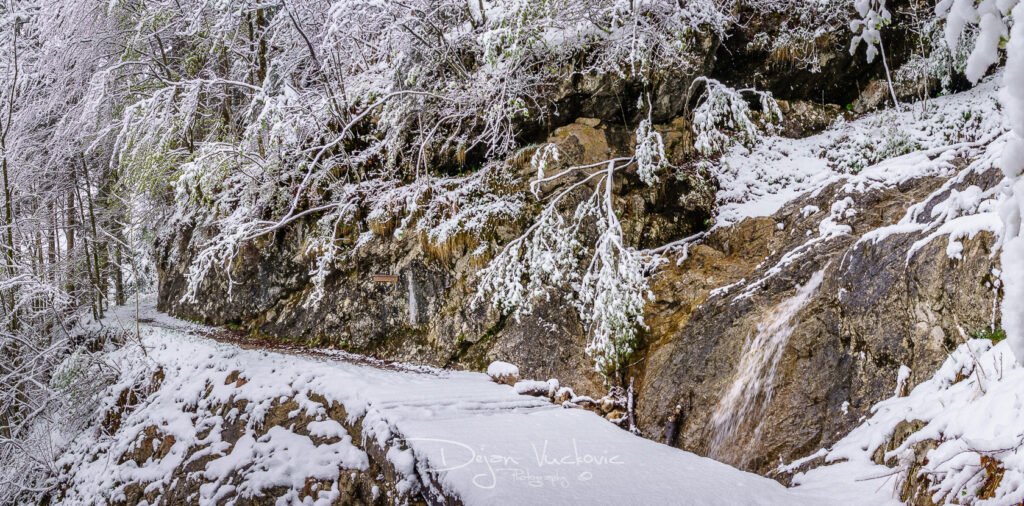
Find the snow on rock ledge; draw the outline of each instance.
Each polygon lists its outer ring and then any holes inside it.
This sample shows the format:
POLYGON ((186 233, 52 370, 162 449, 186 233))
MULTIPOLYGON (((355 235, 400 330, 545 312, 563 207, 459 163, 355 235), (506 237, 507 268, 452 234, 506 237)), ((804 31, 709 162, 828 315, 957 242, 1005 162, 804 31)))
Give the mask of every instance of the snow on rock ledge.
POLYGON ((487 367, 487 375, 491 377, 497 383, 509 385, 514 385, 519 379, 519 368, 512 364, 500 361, 494 361, 487 367))

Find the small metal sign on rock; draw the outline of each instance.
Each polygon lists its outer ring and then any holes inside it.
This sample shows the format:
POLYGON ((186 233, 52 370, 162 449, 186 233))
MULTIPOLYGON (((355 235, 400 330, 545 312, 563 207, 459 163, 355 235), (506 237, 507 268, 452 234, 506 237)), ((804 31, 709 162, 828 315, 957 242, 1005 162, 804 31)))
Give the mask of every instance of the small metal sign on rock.
POLYGON ((376 283, 396 283, 400 280, 398 275, 382 274, 372 274, 372 281, 376 283))

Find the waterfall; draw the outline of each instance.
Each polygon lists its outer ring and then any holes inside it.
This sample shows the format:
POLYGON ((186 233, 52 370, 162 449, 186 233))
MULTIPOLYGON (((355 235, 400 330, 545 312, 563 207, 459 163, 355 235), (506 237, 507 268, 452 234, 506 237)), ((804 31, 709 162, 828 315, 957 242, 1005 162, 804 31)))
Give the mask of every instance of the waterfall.
POLYGON ((822 282, 824 274, 824 269, 814 274, 803 286, 799 287, 796 294, 773 307, 764 315, 754 337, 745 343, 740 362, 731 385, 719 402, 712 416, 713 435, 708 454, 720 460, 731 461, 742 460, 736 455, 730 455, 728 451, 747 446, 758 439, 764 418, 759 416, 772 399, 776 370, 791 335, 797 323, 793 319, 797 312, 801 310, 822 282), (749 421, 760 419, 749 434, 739 434, 745 443, 741 446, 734 443, 738 430, 749 421))
POLYGON ((415 290, 415 282, 411 271, 407 274, 408 308, 408 319, 411 326, 417 325, 418 321, 417 314, 418 316, 418 305, 415 290))

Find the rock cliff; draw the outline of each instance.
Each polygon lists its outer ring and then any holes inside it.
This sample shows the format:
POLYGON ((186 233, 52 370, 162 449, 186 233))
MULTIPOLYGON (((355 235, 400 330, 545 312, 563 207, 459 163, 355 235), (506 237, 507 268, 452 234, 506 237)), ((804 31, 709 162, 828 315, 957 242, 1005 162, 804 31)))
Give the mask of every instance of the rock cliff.
MULTIPOLYGON (((637 398, 637 423, 645 436, 761 473, 832 443, 856 425, 874 403, 891 395, 902 374, 905 389, 929 376, 953 347, 997 320, 992 236, 985 233, 963 240, 956 255, 927 228, 881 236, 873 231, 899 225, 910 214, 926 216, 953 192, 990 189, 1000 181, 996 171, 967 171, 971 158, 942 157, 941 169, 911 177, 873 180, 856 174, 863 166, 837 168, 831 146, 823 146, 811 157, 827 162, 831 179, 803 185, 779 209, 732 221, 723 220, 720 206, 729 201, 727 175, 717 157, 708 162, 695 155, 693 132, 685 113, 691 76, 666 76, 654 87, 655 119, 674 169, 661 185, 649 188, 631 171, 614 188, 627 243, 641 251, 690 238, 665 252, 668 260, 649 271, 651 293, 640 350, 622 377, 632 379, 637 398), (817 276, 816 287, 796 304, 793 298, 817 276), (765 350, 755 368, 766 369, 753 376, 743 371, 765 350)), ((538 214, 530 198, 531 158, 540 140, 558 146, 565 165, 597 163, 634 152, 633 109, 619 107, 637 92, 630 83, 582 79, 559 92, 566 110, 558 124, 533 125, 521 151, 501 164, 500 183, 486 181, 488 190, 525 203, 518 216, 487 219, 485 233, 437 238, 401 231, 397 219, 362 210, 364 230, 342 230, 336 234, 350 249, 335 265, 316 298, 305 240, 315 222, 305 220, 244 245, 231 265, 206 277, 194 299, 184 298, 189 268, 197 253, 194 239, 210 232, 184 224, 159 242, 160 308, 181 317, 240 329, 261 339, 330 348, 435 366, 482 370, 492 359, 516 363, 527 378, 556 378, 583 394, 603 395, 611 385, 597 373, 585 351, 588 332, 564 292, 553 290, 531 313, 517 318, 504 315, 477 297, 477 274, 500 246, 520 234, 538 214)), ((752 11, 726 42, 708 40, 706 70, 727 82, 762 84, 776 93, 785 116, 779 132, 788 137, 806 137, 883 105, 877 87, 880 66, 857 67, 845 43, 825 33, 796 45, 785 43, 786 31, 810 23, 752 11)), ((420 208, 437 195, 465 183, 457 177, 420 196, 420 208)), ((895 35, 892 59, 897 65, 911 57, 902 34, 895 35)), ((915 150, 910 148, 877 156, 868 165, 915 150)), ((782 152, 775 163, 797 163, 790 153, 782 152)), ((582 175, 544 188, 582 181, 582 175)))

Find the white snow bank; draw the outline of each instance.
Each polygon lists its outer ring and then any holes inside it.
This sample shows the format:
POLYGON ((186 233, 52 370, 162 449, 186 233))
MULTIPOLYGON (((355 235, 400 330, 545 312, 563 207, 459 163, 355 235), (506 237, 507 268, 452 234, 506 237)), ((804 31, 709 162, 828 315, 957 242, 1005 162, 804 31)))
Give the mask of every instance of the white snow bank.
POLYGON ((519 376, 519 370, 517 366, 506 362, 498 361, 494 361, 487 367, 487 374, 492 377, 497 376, 504 375, 519 376))
POLYGON ((487 375, 497 382, 506 384, 518 382, 519 374, 519 370, 517 366, 503 361, 494 361, 487 367, 487 375))
MULTIPOLYGON (((351 423, 362 417, 363 435, 387 448, 387 458, 402 475, 399 490, 412 490, 428 481, 469 504, 709 504, 821 504, 831 502, 802 490, 788 490, 775 481, 632 435, 586 410, 560 408, 545 400, 517 394, 512 387, 497 384, 478 373, 376 367, 362 363, 248 349, 199 337, 204 328, 163 316, 148 307, 143 309, 142 342, 148 349, 148 359, 140 356, 137 348, 117 350, 110 355, 126 368, 144 375, 159 365, 166 375, 161 387, 124 418, 122 428, 112 437, 97 435, 76 442, 58 465, 70 465, 68 503, 102 503, 122 497, 125 482, 150 483, 149 489, 160 491, 192 445, 203 444, 214 458, 203 466, 204 485, 196 502, 204 504, 247 498, 281 485, 289 490, 278 502, 295 503, 308 476, 331 482, 341 473, 366 469, 368 455, 355 445, 339 423, 327 417, 322 404, 309 400, 314 394, 343 405, 351 423), (294 416, 303 413, 313 419, 307 429, 310 436, 334 438, 327 443, 296 432, 290 427, 274 426, 258 437, 259 421, 280 401, 295 399, 294 416), (132 448, 143 430, 152 425, 175 440, 164 458, 121 463, 118 457, 132 448), (236 445, 224 443, 219 429, 241 413, 219 413, 231 401, 245 400, 249 421, 236 445), (245 476, 241 486, 224 481, 231 472, 245 476)), ((324 505, 340 498, 333 485, 307 501, 324 505)), ((130 328, 129 310, 115 313, 130 328)), ((870 495, 859 498, 863 504, 877 503, 870 495)))

